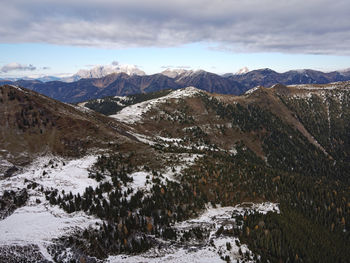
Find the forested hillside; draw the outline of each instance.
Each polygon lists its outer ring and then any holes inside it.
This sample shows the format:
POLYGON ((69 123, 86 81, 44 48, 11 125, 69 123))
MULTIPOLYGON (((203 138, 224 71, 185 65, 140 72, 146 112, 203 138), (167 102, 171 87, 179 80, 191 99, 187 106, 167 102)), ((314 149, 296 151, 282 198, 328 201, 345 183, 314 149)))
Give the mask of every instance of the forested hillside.
MULTIPOLYGON (((44 196, 49 207, 57 207, 72 215, 84 213, 100 220, 95 225, 56 238, 46 249, 55 262, 83 259, 90 262, 122 259, 117 255, 124 254, 125 260, 138 256, 145 260, 159 257, 168 251, 185 251, 189 254, 199 251, 216 254, 224 261, 287 262, 349 262, 350 235, 349 124, 350 103, 349 82, 332 85, 288 86, 277 85, 271 88, 258 88, 242 96, 215 95, 192 88, 167 93, 162 96, 152 94, 148 100, 124 108, 113 116, 131 139, 127 144, 115 141, 98 156, 93 166, 89 168, 89 180, 96 182, 96 186, 88 186, 81 191, 72 191, 51 187, 40 186, 40 181, 29 181, 23 186, 44 196), (141 151, 133 144, 133 140, 144 147, 141 151), (226 208, 225 216, 216 211, 226 208), (204 220, 206 213, 216 214, 204 220), (261 211, 260 207, 274 207, 261 211)), ((44 168, 43 177, 47 176, 58 165, 53 162, 44 168)))

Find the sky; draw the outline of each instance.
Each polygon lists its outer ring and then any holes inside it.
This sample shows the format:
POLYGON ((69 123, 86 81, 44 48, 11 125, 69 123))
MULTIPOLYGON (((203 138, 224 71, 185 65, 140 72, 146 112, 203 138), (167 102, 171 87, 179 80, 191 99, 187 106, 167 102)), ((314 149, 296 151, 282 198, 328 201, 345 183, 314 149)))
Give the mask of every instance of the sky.
POLYGON ((169 68, 201 69, 220 74, 238 71, 242 66, 251 69, 270 68, 279 72, 295 69, 309 68, 323 71, 342 70, 350 67, 350 20, 348 16, 350 1, 346 0, 331 1, 327 0, 193 0, 83 0, 3 0, 0 12, 0 78, 7 77, 51 75, 63 76, 74 74, 80 69, 88 69, 98 65, 109 65, 114 61, 123 64, 135 65, 148 74, 157 73, 169 68))

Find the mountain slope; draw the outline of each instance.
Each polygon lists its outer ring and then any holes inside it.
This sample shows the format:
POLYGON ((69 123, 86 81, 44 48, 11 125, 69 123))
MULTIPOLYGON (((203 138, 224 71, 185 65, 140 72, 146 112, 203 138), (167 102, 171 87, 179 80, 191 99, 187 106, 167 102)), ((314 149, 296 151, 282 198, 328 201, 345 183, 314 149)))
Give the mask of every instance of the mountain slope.
POLYGON ((13 86, 6 85, 0 87, 0 139, 1 157, 11 162, 18 164, 32 160, 37 154, 48 153, 59 154, 65 156, 79 156, 85 153, 89 148, 98 147, 103 147, 106 141, 111 140, 116 140, 125 141, 125 137, 120 134, 121 130, 116 123, 111 122, 110 120, 103 116, 79 107, 71 106, 48 98, 35 92, 23 89, 13 86))
POLYGON ((246 91, 245 87, 239 83, 235 81, 225 78, 215 74, 204 71, 198 71, 194 72, 186 72, 178 75, 175 79, 177 83, 184 87, 193 86, 205 91, 212 92, 210 93, 232 94, 237 95, 241 94, 246 91))

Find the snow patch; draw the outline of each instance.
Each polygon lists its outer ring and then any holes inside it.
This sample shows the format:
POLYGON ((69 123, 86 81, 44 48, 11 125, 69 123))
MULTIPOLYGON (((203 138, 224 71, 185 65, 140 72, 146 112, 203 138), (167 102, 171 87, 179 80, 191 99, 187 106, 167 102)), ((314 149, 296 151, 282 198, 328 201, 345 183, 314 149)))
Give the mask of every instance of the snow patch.
POLYGON ((85 104, 88 102, 83 102, 85 103, 79 103, 81 104, 75 105, 71 104, 72 107, 81 112, 86 113, 90 113, 94 112, 94 111, 86 107, 85 108, 85 104))
POLYGON ((133 182, 128 185, 129 188, 129 186, 134 190, 135 190, 147 188, 146 181, 151 179, 152 177, 152 175, 151 174, 147 172, 142 171, 140 172, 136 172, 131 174, 131 175, 129 176, 133 178, 133 182))
POLYGON ((141 142, 146 143, 144 144, 153 145, 157 143, 153 141, 152 138, 145 135, 140 134, 133 132, 129 131, 129 135, 130 134, 135 137, 141 142))
POLYGON ((244 94, 244 95, 248 95, 251 94, 260 89, 260 87, 258 86, 256 87, 255 87, 246 91, 244 94))
POLYGON ((170 138, 158 136, 156 137, 164 141, 169 142, 180 142, 183 140, 180 138, 170 138))
POLYGON ((177 181, 176 176, 176 175, 180 174, 182 170, 193 165, 198 158, 202 157, 202 155, 198 154, 189 154, 187 155, 182 155, 181 158, 181 163, 178 165, 173 167, 169 167, 163 174, 162 172, 162 176, 170 181, 177 181))
POLYGON ((210 205, 208 205, 206 210, 197 218, 185 221, 179 224, 179 226, 182 226, 194 223, 211 223, 215 220, 226 220, 232 218, 232 215, 238 216, 239 215, 243 215, 246 213, 250 214, 251 213, 258 213, 265 214, 269 212, 273 212, 280 213, 279 207, 277 203, 264 202, 266 203, 243 203, 235 206, 223 207, 217 207, 215 208, 210 205))
POLYGON ((234 155, 234 156, 237 155, 238 152, 236 148, 234 147, 230 150, 228 151, 234 155))
POLYGON ((9 85, 10 87, 15 88, 15 89, 20 91, 24 93, 29 93, 20 87, 15 85, 9 85))

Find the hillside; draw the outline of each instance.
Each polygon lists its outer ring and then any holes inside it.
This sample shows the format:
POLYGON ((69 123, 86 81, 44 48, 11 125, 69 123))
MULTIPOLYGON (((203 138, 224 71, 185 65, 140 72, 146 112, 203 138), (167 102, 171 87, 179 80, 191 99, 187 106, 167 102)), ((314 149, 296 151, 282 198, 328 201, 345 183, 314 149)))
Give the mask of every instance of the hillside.
POLYGON ((1 158, 16 165, 20 165, 30 162, 37 156, 50 153, 68 157, 78 157, 83 155, 93 148, 105 148, 108 141, 116 141, 123 143, 131 140, 130 137, 118 123, 100 114, 81 107, 65 104, 51 99, 35 92, 14 86, 6 85, 0 87, 0 146, 1 150, 0 154, 1 158))
MULTIPOLYGON (((0 181, 3 220, 0 220, 0 231, 6 233, 0 240, 2 254, 16 262, 30 254, 26 262, 46 259, 55 262, 77 261, 96 262, 184 262, 189 261, 200 262, 204 257, 212 262, 233 261, 264 262, 347 262, 349 255, 350 200, 349 161, 350 86, 349 81, 326 85, 300 85, 292 86, 276 85, 270 88, 259 87, 239 96, 213 94, 191 87, 135 99, 108 117, 90 112, 81 114, 82 109, 63 104, 31 92, 27 100, 37 108, 57 104, 56 112, 63 114, 61 107, 66 109, 71 117, 64 129, 67 133, 76 119, 86 117, 91 126, 98 125, 105 128, 106 144, 98 144, 101 139, 99 132, 88 134, 89 130, 83 125, 82 138, 92 137, 95 150, 74 160, 59 155, 38 159, 23 169, 0 181), (43 216, 49 235, 36 230, 39 211, 43 216), (27 228, 22 235, 18 230, 26 216, 33 230, 27 228), (113 127, 118 127, 111 137, 107 136, 113 127), (38 105, 32 103, 43 98, 38 105)), ((2 88, 8 94, 12 92, 22 96, 28 91, 7 86, 2 88)), ((17 108, 20 103, 16 98, 3 103, 17 108)), ((116 105, 129 99, 109 98, 116 105)), ((16 136, 24 141, 30 141, 32 137, 16 136)))

